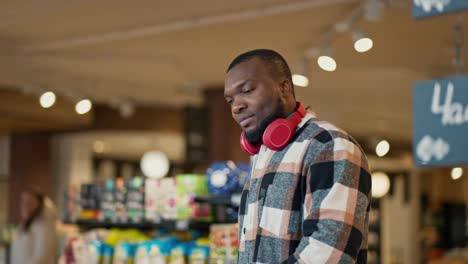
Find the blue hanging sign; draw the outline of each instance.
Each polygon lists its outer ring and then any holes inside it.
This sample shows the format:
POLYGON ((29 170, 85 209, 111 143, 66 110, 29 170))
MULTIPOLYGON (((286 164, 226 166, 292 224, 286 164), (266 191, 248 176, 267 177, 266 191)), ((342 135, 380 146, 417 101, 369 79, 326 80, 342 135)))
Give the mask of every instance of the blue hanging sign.
POLYGON ((413 18, 422 18, 434 16, 443 14, 453 12, 459 11, 464 9, 468 9, 468 0, 413 0, 413 18))
POLYGON ((413 91, 413 103, 414 111, 413 122, 414 126, 413 145, 414 161, 417 166, 444 166, 468 164, 468 75, 450 78, 419 82, 415 84, 413 91))

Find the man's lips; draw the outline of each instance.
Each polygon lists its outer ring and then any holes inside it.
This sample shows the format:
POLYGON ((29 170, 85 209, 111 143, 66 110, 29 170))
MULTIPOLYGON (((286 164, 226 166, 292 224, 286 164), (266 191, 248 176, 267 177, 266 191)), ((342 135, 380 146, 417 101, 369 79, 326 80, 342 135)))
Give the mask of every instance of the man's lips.
POLYGON ((248 125, 252 120, 254 116, 254 115, 251 116, 243 117, 239 119, 239 122, 240 126, 244 128, 248 126, 248 125))

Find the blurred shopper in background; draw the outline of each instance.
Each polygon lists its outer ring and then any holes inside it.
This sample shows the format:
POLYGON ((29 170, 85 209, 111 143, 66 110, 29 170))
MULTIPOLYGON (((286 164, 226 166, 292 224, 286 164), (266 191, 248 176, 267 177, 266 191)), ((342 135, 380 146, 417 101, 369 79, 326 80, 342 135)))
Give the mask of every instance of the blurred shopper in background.
POLYGON ((57 218, 57 212, 55 207, 51 200, 38 191, 34 190, 26 190, 22 192, 19 203, 19 207, 21 218, 21 222, 17 229, 11 245, 11 264, 49 264, 56 263, 56 253, 57 249, 56 232, 55 226, 57 218))

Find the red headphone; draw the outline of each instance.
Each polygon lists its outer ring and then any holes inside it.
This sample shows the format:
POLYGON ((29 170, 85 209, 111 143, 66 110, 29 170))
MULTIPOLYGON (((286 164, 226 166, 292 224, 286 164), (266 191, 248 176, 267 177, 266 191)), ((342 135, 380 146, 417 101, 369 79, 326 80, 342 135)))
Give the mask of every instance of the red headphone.
POLYGON ((258 145, 254 145, 249 142, 245 136, 245 132, 242 132, 240 139, 240 144, 242 149, 248 154, 252 156, 258 153, 263 142, 269 149, 277 151, 283 149, 290 141, 293 137, 295 132, 296 127, 297 127, 306 113, 306 110, 302 104, 303 103, 297 102, 297 109, 291 117, 287 119, 283 118, 278 118, 268 125, 264 132, 262 137, 262 141, 258 145))

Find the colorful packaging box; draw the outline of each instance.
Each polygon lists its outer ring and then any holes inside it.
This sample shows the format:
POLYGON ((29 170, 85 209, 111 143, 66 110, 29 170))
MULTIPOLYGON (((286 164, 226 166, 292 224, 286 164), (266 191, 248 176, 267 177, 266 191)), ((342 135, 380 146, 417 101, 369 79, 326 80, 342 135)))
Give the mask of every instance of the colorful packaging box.
POLYGON ((114 248, 109 245, 105 244, 104 243, 103 251, 103 255, 102 264, 112 264, 114 253, 114 248))
POLYGON ((127 208, 126 207, 127 190, 124 179, 123 178, 119 178, 115 180, 116 184, 114 192, 114 196, 115 216, 116 222, 121 222, 126 223, 128 220, 127 208))
POLYGON ((144 219, 145 209, 145 188, 144 184, 145 182, 142 177, 134 177, 126 182, 127 191, 127 195, 125 200, 128 219, 129 222, 137 223, 141 223, 144 219))
POLYGON ((210 226, 210 263, 236 263, 238 255, 238 224, 215 224, 210 226))
POLYGON ((164 238, 158 239, 143 242, 138 245, 135 260, 135 264, 164 264, 169 263, 170 259, 170 254, 173 249, 178 245, 177 239, 173 237, 168 237, 164 238))
POLYGON ((100 212, 100 206, 101 197, 100 199, 101 191, 101 184, 97 183, 91 184, 82 184, 80 191, 80 205, 81 209, 79 218, 85 220, 98 220, 100 212))
POLYGON ((196 245, 196 246, 191 249, 190 254, 188 259, 188 263, 191 264, 208 264, 209 262, 210 249, 209 246, 196 245))
POLYGON ((176 201, 177 193, 176 182, 174 178, 165 178, 160 180, 156 179, 145 179, 145 216, 148 221, 159 223, 162 219, 173 220, 177 218, 177 206, 176 201))
POLYGON ((208 205, 200 204, 196 204, 194 200, 196 196, 205 196, 209 194, 207 184, 206 176, 198 174, 181 174, 176 176, 177 192, 177 218, 182 220, 187 219, 199 220, 204 221, 212 221, 211 207, 208 205))
POLYGON ((94 241, 90 241, 88 246, 89 252, 89 256, 88 263, 91 264, 101 264, 103 259, 103 244, 101 241, 97 240, 92 240, 94 241))
POLYGON ((113 179, 109 179, 105 181, 104 186, 104 190, 102 195, 101 206, 101 221, 116 222, 116 217, 115 200, 114 196, 116 183, 113 179))
POLYGON ((161 221, 161 216, 157 214, 157 210, 158 198, 157 194, 159 190, 158 191, 159 185, 159 180, 151 178, 146 178, 145 181, 145 219, 148 221, 158 223, 161 221))
POLYGON ((195 244, 193 241, 189 242, 182 243, 176 246, 171 252, 171 254, 169 264, 188 264, 188 260, 189 254, 191 251, 194 246, 195 248, 195 244))
POLYGON ((135 253, 136 251, 137 246, 136 244, 128 243, 120 243, 116 246, 113 260, 113 264, 134 264, 135 253))

